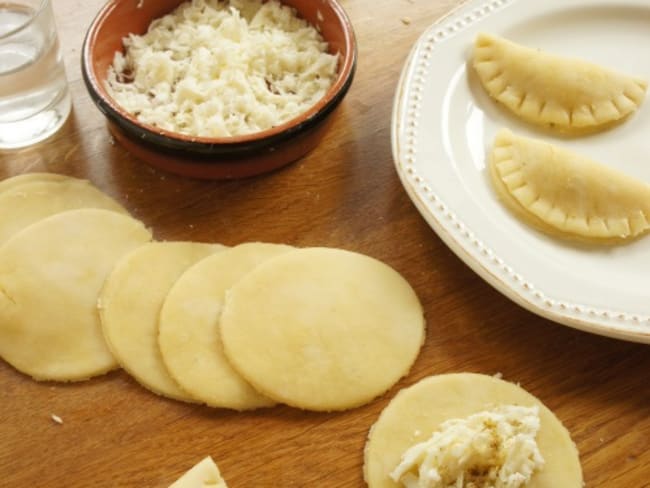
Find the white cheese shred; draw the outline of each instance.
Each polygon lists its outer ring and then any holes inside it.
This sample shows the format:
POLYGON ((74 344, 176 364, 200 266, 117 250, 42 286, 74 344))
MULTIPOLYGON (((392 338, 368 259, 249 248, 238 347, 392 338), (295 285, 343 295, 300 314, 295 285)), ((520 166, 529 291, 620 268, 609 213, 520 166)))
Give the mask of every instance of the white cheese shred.
POLYGON ((535 473, 543 468, 544 460, 537 446, 536 437, 540 427, 538 407, 526 407, 511 405, 504 405, 460 419, 451 419, 441 424, 439 429, 427 440, 411 447, 404 454, 400 463, 390 475, 393 480, 407 488, 524 488, 535 473))
POLYGON ((338 55, 327 54, 328 45, 313 26, 298 16, 295 10, 275 0, 192 0, 182 4, 171 13, 153 21, 146 34, 140 36, 131 34, 123 40, 126 53, 117 52, 107 75, 107 89, 116 102, 142 122, 166 130, 202 137, 228 137, 258 132, 281 124, 304 112, 322 98, 334 81, 338 66, 338 55))

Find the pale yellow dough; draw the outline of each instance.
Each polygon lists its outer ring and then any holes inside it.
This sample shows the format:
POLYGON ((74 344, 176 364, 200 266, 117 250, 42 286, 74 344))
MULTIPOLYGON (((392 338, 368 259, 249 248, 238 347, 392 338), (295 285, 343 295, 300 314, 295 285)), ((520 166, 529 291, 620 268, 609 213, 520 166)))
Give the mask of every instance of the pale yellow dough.
POLYGON ((640 235, 650 229, 650 185, 577 154, 549 143, 516 135, 504 128, 496 136, 489 162, 491 178, 497 193, 505 204, 516 214, 541 229, 556 234, 595 241, 619 240, 640 235))
MULTIPOLYGON (((247 273, 263 262, 291 250, 290 246, 261 243, 248 243, 237 246, 201 260, 186 271, 172 287, 162 307, 159 326, 159 344, 163 360, 172 377, 194 398, 210 406, 244 410, 273 405, 273 401, 260 394, 235 372, 224 355, 219 332, 219 320, 226 292, 247 273)), ((256 307, 257 298, 249 303, 249 307, 256 307)))
POLYGON ((225 353, 236 370, 258 390, 277 401, 300 408, 319 411, 342 410, 365 404, 386 391, 408 372, 417 356, 424 338, 424 320, 421 305, 415 293, 406 280, 390 267, 370 257, 338 249, 310 248, 292 251, 268 261, 244 277, 229 291, 221 318, 221 331, 225 353))
POLYGON ((100 290, 108 274, 122 256, 151 239, 151 235, 141 222, 119 213, 100 209, 78 209, 57 214, 33 224, 11 238, 0 250, 0 355, 17 369, 39 380, 56 380, 67 381, 82 380, 105 372, 118 366, 104 341, 96 305, 100 290))
POLYGON ((198 463, 167 488, 227 488, 227 484, 223 479, 217 466, 211 457, 209 456, 198 463))
POLYGON ((87 181, 71 178, 64 178, 47 181, 26 181, 21 184, 0 191, 0 244, 4 243, 12 236, 29 225, 54 214, 69 210, 81 208, 100 208, 127 214, 126 210, 111 198, 103 193, 87 181))
POLYGON ((518 386, 491 376, 469 373, 456 373, 429 377, 399 392, 383 411, 370 431, 364 453, 364 476, 369 488, 402 488, 400 484, 393 481, 389 475, 401 461, 402 454, 410 447, 429 438, 443 421, 455 418, 462 418, 504 404, 539 407, 540 427, 536 441, 546 464, 530 481, 525 488, 583 488, 582 472, 578 452, 568 432, 555 415, 536 398, 518 386))
POLYGON ((151 242, 137 248, 120 260, 107 279, 100 295, 99 308, 103 333, 110 350, 120 365, 140 383, 155 393, 180 400, 191 401, 192 397, 182 390, 170 376, 162 360, 157 341, 159 315, 164 300, 172 286, 185 270, 198 261, 225 248, 219 245, 188 242, 151 242))
POLYGON ((567 58, 523 46, 502 38, 487 34, 479 34, 475 40, 473 65, 484 87, 490 96, 502 103, 517 115, 526 121, 570 132, 599 127, 622 119, 636 110, 644 99, 648 81, 622 74, 582 60, 567 58))
POLYGON ((32 173, 24 173, 0 181, 0 193, 5 191, 27 183, 40 182, 59 182, 72 180, 83 181, 76 178, 56 173, 40 172, 34 172, 32 173))

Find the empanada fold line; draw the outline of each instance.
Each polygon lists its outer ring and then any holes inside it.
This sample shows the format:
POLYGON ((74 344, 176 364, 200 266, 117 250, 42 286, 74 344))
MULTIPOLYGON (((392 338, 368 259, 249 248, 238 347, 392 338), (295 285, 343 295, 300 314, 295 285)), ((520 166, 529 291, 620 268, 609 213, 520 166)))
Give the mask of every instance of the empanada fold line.
POLYGON ((578 154, 546 142, 515 135, 507 129, 502 129, 496 136, 488 158, 490 176, 498 197, 506 206, 525 221, 549 233, 562 235, 563 237, 598 242, 620 241, 638 236, 650 229, 650 185, 603 164, 591 160, 578 154))
POLYGON ((502 178, 506 177, 515 172, 521 170, 521 165, 517 164, 513 159, 509 159, 498 163, 496 163, 499 173, 502 178))
POLYGON ((581 132, 587 129, 605 130, 612 123, 623 119, 635 111, 643 101, 648 82, 637 77, 630 76, 588 61, 561 56, 524 46, 502 38, 482 33, 477 36, 472 64, 482 85, 490 96, 525 121, 561 132, 581 132))

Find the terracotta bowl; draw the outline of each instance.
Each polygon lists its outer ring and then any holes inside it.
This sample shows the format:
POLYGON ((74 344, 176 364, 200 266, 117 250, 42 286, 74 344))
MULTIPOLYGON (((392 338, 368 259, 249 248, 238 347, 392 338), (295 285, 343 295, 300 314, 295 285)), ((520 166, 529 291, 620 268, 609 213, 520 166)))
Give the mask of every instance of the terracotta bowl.
POLYGON ((301 115, 283 124, 261 132, 240 136, 215 138, 195 137, 164 130, 139 122, 134 116, 129 114, 107 93, 104 83, 115 52, 123 50, 122 39, 130 33, 144 34, 151 21, 172 11, 183 0, 109 0, 94 19, 84 41, 82 55, 82 70, 84 81, 92 99, 108 120, 108 126, 114 137, 134 155, 151 165, 160 169, 186 176, 209 179, 224 179, 246 177, 274 170, 300 158, 316 146, 325 133, 334 112, 350 88, 356 67, 357 49, 353 28, 345 12, 336 0, 281 0, 284 4, 294 7, 304 19, 316 26, 328 43, 330 53, 340 53, 338 73, 333 84, 322 99, 301 115))

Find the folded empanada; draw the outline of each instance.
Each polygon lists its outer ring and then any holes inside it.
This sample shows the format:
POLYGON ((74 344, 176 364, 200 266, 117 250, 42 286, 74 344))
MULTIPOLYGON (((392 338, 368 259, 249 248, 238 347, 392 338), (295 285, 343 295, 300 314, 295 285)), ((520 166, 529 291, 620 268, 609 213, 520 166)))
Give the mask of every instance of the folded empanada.
POLYGON ((628 76, 582 60, 567 58, 522 46, 502 38, 486 34, 478 34, 475 43, 473 65, 483 85, 490 96, 505 105, 517 115, 526 121, 569 132, 599 128, 623 118, 636 110, 643 100, 648 83, 644 80, 628 76))
POLYGON ((507 129, 502 129, 496 136, 489 160, 491 178, 498 195, 511 210, 526 221, 545 231, 565 236, 604 242, 639 236, 650 228, 650 185, 580 155, 545 142, 515 135, 507 129))

